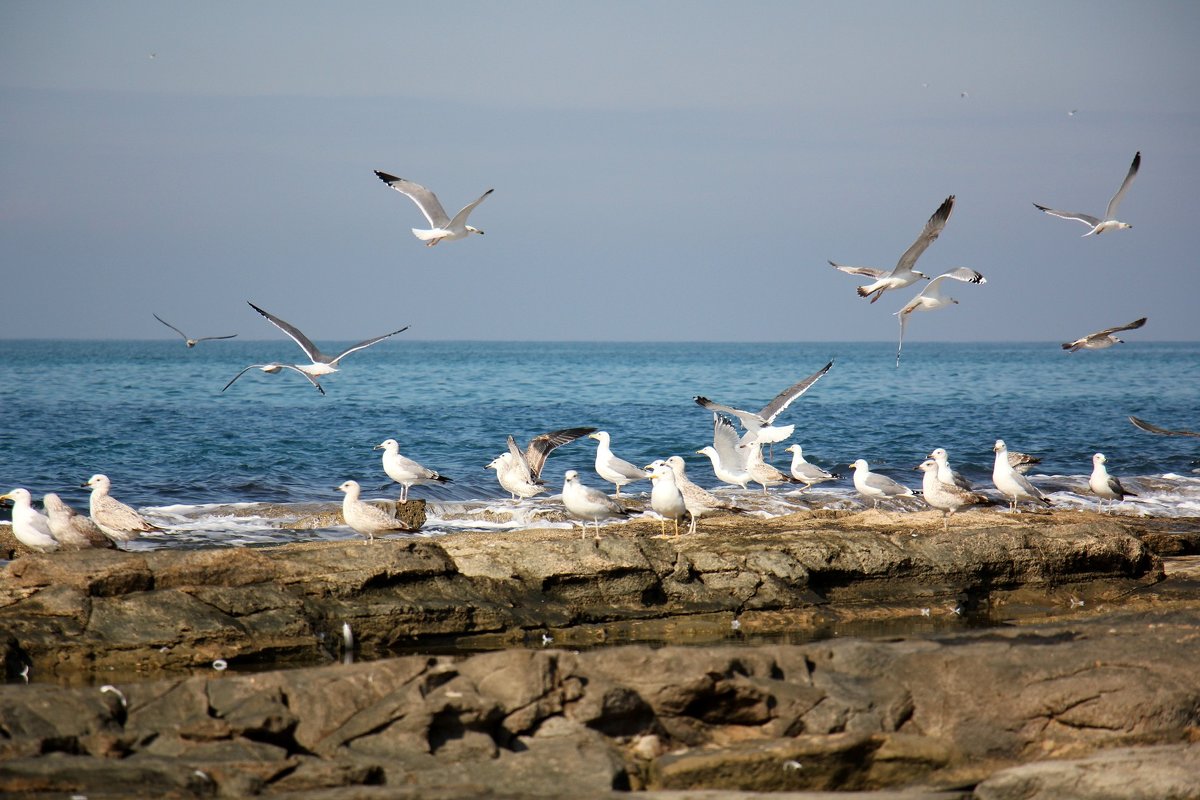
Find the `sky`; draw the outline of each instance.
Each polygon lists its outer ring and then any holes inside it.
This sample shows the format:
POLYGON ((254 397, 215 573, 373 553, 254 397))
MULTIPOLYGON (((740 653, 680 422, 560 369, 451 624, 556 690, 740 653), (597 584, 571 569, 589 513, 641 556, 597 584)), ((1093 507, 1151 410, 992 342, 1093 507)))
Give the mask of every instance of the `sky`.
POLYGON ((0 338, 144 339, 173 337, 153 312, 195 336, 233 333, 262 340, 280 336, 245 303, 252 300, 320 340, 359 340, 408 324, 415 339, 814 341, 893 340, 897 311, 919 288, 891 291, 873 305, 854 294, 859 280, 831 269, 827 261, 891 268, 945 197, 957 196, 951 220, 917 265, 928 275, 967 265, 986 275, 986 285, 953 285, 959 306, 913 317, 905 341, 1063 341, 1147 315, 1149 324, 1127 338, 1148 341, 1200 339, 1200 265, 1193 248, 1200 193, 1200 3, 1182 2, 579 2, 83 2, 0 1, 0 338), (487 234, 427 248, 409 232, 426 224, 415 205, 374 177, 373 169, 408 178, 435 190, 450 213, 493 188, 470 219, 487 234), (1117 215, 1134 228, 1082 239, 1083 225, 1041 214, 1032 203, 1100 215, 1139 150, 1143 164, 1117 215))

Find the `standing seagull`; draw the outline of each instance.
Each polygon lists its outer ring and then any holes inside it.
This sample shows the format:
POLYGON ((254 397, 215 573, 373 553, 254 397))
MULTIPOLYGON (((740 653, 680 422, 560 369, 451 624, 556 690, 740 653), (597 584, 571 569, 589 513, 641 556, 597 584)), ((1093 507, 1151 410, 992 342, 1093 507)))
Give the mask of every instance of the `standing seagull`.
POLYGON ((764 497, 768 494, 768 486, 778 485, 782 483, 801 483, 804 482, 788 473, 784 473, 772 465, 764 461, 761 451, 761 444, 756 441, 748 444, 747 471, 753 482, 759 483, 763 488, 764 497))
POLYGON ((162 529, 150 523, 132 508, 109 495, 111 484, 109 478, 102 474, 95 474, 82 486, 91 488, 90 505, 90 517, 105 534, 118 543, 129 542, 137 538, 144 532, 161 531, 162 529))
POLYGON ((886 290, 906 287, 927 276, 912 268, 922 254, 938 237, 944 228, 954 206, 955 196, 951 194, 939 207, 929 219, 919 237, 901 256, 895 268, 889 271, 868 267, 858 267, 843 265, 830 261, 831 266, 848 274, 865 276, 874 279, 874 283, 856 288, 860 297, 871 297, 871 303, 875 303, 886 290))
POLYGON ((1011 510, 1016 511, 1017 501, 1026 500, 1051 505, 1050 501, 1023 475, 1016 471, 1009 462, 1007 448, 1004 441, 997 439, 994 446, 995 457, 993 473, 993 482, 996 488, 1011 501, 1011 510))
POLYGON ((483 235, 484 231, 465 224, 469 215, 493 190, 489 189, 477 199, 460 210, 453 219, 449 218, 438 199, 433 192, 414 182, 375 170, 376 176, 397 191, 413 200, 427 219, 432 228, 428 230, 412 228, 413 235, 431 247, 442 241, 452 241, 465 238, 472 233, 483 235))
POLYGON ((540 478, 540 474, 549 455, 556 448, 588 435, 595 430, 589 426, 558 430, 538 435, 531 440, 523 452, 510 434, 507 439, 508 451, 495 458, 486 468, 495 469, 499 483, 512 495, 513 499, 531 497, 547 490, 540 478))
POLYGON ((722 412, 735 417, 739 420, 746 431, 754 433, 753 439, 763 444, 771 444, 783 441, 790 437, 794 430, 794 425, 774 426, 774 420, 817 381, 829 371, 833 364, 832 359, 820 370, 783 390, 758 412, 747 411, 716 403, 703 396, 696 396, 692 399, 699 405, 715 413, 722 412))
POLYGON ((237 334, 221 336, 210 336, 194 338, 189 337, 182 331, 164 320, 156 314, 152 314, 159 322, 175 331, 184 339, 187 347, 192 348, 199 342, 209 340, 219 340, 235 338, 237 334))
POLYGON ((1106 498, 1111 506, 1114 501, 1123 501, 1125 496, 1138 496, 1134 492, 1124 489, 1119 479, 1109 474, 1105 466, 1107 459, 1102 453, 1097 453, 1092 456, 1093 470, 1089 479, 1089 486, 1092 492, 1101 498, 1101 509, 1106 498))
POLYGON ((660 535, 665 537, 665 520, 670 519, 674 525, 674 536, 679 537, 679 520, 689 513, 687 504, 681 490, 676 483, 674 470, 663 461, 658 461, 648 467, 652 484, 650 503, 653 510, 660 515, 660 535))
POLYGON ((442 476, 437 472, 426 468, 417 462, 400 454, 398 442, 390 437, 372 449, 383 449, 382 463, 385 473, 394 481, 402 486, 400 502, 407 502, 410 486, 435 482, 451 482, 450 478, 442 476))
POLYGON ((1113 327, 1089 334, 1076 340, 1061 345, 1063 349, 1072 352, 1082 349, 1105 349, 1118 343, 1122 343, 1125 341, 1113 335, 1118 332, 1140 328, 1146 323, 1147 318, 1143 317, 1125 325, 1113 327))
POLYGON ((96 548, 115 548, 114 542, 108 538, 90 518, 79 514, 54 493, 46 493, 42 499, 49 521, 50 532, 64 549, 73 550, 96 548))
POLYGON ((645 479, 649 477, 646 471, 627 461, 616 456, 610 448, 610 434, 604 430, 591 433, 589 437, 598 441, 595 460, 595 470, 603 479, 614 484, 616 488, 616 496, 620 497, 621 487, 629 483, 645 479))
POLYGON ((59 549, 60 544, 52 535, 48 517, 32 507, 32 497, 28 490, 19 487, 13 489, 8 493, 0 496, 0 500, 11 500, 13 504, 12 519, 12 532, 16 539, 25 546, 37 552, 52 552, 59 549))
POLYGON ((375 535, 391 531, 405 531, 409 530, 406 524, 387 513, 372 503, 360 500, 361 486, 354 480, 347 480, 335 489, 345 493, 342 506, 343 517, 347 525, 360 534, 366 535, 368 544, 374 541, 375 535))
POLYGON ((563 503, 569 513, 580 520, 583 528, 583 537, 586 537, 586 522, 590 520, 595 524, 595 539, 600 540, 599 523, 602 519, 628 516, 628 512, 615 501, 599 490, 583 485, 580 481, 576 470, 567 470, 564 475, 564 482, 562 494, 563 503))
POLYGON ((793 444, 787 448, 785 452, 792 452, 793 456, 790 471, 794 478, 805 484, 805 490, 809 490, 814 485, 841 477, 807 461, 804 456, 802 446, 798 444, 793 444))
POLYGON ((688 533, 696 533, 699 518, 715 510, 722 510, 738 513, 743 513, 742 509, 720 498, 694 483, 687 477, 685 461, 679 456, 672 456, 665 461, 674 474, 675 484, 683 496, 687 510, 691 518, 688 533))
POLYGON ((848 466, 854 467, 853 481, 856 489, 864 498, 873 500, 873 508, 878 508, 878 500, 901 496, 910 496, 914 494, 912 489, 901 484, 889 477, 878 473, 870 472, 868 463, 863 459, 859 459, 848 466))
POLYGON ((948 517, 961 509, 973 505, 984 505, 993 504, 992 500, 985 495, 969 491, 956 485, 943 482, 939 477, 939 464, 932 459, 928 459, 916 468, 923 471, 922 496, 926 503, 943 513, 943 530, 948 530, 948 517))
MULTIPOLYGON (((968 480, 950 467, 947 452, 944 448, 936 448, 929 456, 938 467, 936 475, 941 482, 948 485, 953 485, 961 489, 969 491, 973 488, 968 480)), ((923 469, 923 466, 917 468, 923 469)))
POLYGON ((1139 169, 1141 157, 1140 151, 1136 153, 1128 172, 1120 187, 1110 200, 1103 219, 1099 219, 1091 215, 1080 213, 1059 211, 1034 203, 1035 207, 1047 214, 1065 219, 1079 221, 1091 228, 1084 236, 1089 236, 1093 234, 1100 234, 1109 230, 1132 228, 1132 225, 1115 219, 1117 208, 1123 196, 1131 184, 1139 169))
POLYGON ((919 294, 911 300, 896 314, 899 318, 900 334, 895 365, 899 365, 902 346, 908 318, 915 311, 933 311, 959 302, 958 300, 941 293, 942 282, 948 278, 968 283, 981 284, 988 282, 980 272, 964 267, 960 267, 937 276, 930 281, 919 294))
POLYGON ((311 340, 293 325, 251 303, 247 304, 295 341, 302 349, 312 362, 308 365, 293 365, 299 370, 312 377, 327 375, 337 371, 339 361, 347 355, 370 346, 378 342, 407 330, 409 326, 360 342, 331 357, 325 354, 313 344, 311 340))

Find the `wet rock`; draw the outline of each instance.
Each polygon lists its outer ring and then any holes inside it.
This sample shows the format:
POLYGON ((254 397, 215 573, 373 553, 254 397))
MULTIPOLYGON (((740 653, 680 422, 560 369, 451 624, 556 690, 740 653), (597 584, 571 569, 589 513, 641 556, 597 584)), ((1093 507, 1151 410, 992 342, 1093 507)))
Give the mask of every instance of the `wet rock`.
POLYGON ((979 800, 1107 800, 1112 797, 1127 800, 1159 800, 1164 797, 1179 800, 1194 800, 1200 797, 1200 744, 1105 750, 1082 759, 1042 761, 1003 770, 985 780, 976 788, 975 797, 979 800))

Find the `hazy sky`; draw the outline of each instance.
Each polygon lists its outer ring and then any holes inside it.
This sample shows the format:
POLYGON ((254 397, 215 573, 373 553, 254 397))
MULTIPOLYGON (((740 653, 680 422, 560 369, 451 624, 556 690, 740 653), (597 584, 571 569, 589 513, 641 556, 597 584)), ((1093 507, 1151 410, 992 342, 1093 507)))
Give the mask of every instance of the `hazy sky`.
POLYGON ((273 338, 277 333, 245 304, 250 299, 322 340, 360 339, 411 323, 410 337, 427 339, 822 340, 894 339, 897 311, 917 290, 891 292, 873 306, 855 296, 856 279, 829 268, 827 260, 891 268, 947 194, 958 198, 946 230, 919 263, 931 275, 965 264, 987 275, 986 286, 954 285, 960 306, 913 318, 908 340, 1064 340, 1145 315, 1151 320, 1132 340, 1200 339, 1200 262, 1195 251, 1200 201, 1200 5, 1194 2, 672 2, 538 3, 74 2, 2 0, 0 18, 0 338, 150 338, 174 336, 151 317, 156 312, 191 333, 273 338), (371 174, 376 169, 416 180, 436 191, 451 213, 489 188, 496 189, 470 219, 487 235, 426 249, 409 231, 426 225, 415 206, 371 174), (1083 225, 1041 215, 1032 202, 1100 215, 1139 149, 1144 163, 1118 214, 1135 228, 1085 239, 1083 225))

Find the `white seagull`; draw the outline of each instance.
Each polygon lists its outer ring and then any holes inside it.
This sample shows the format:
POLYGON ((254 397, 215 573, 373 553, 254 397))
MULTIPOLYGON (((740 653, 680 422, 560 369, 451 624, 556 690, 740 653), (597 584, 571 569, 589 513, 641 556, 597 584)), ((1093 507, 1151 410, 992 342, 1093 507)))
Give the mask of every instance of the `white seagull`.
POLYGON ((755 441, 747 444, 748 452, 746 463, 747 471, 752 481, 761 484, 764 496, 768 494, 768 487, 785 483, 802 483, 802 481, 788 473, 784 473, 763 459, 761 451, 761 443, 755 441))
POLYGON ((163 530, 146 520, 134 509, 110 496, 111 483, 108 477, 102 474, 95 474, 82 486, 91 488, 90 505, 90 515, 93 522, 110 538, 119 543, 131 541, 139 537, 142 533, 163 530))
POLYGON ((325 395, 325 391, 316 379, 298 366, 279 362, 270 362, 263 364, 253 364, 246 367, 240 371, 223 387, 222 392, 227 389, 245 373, 252 369, 258 369, 265 373, 272 374, 278 373, 283 369, 289 369, 305 377, 316 389, 320 394, 325 395))
POLYGON ((375 535, 393 531, 405 531, 410 530, 406 524, 372 503, 360 499, 361 487, 355 480, 347 480, 335 489, 344 493, 342 508, 343 517, 347 525, 357 532, 368 537, 367 544, 374 541, 375 535))
POLYGON ((866 499, 872 500, 873 507, 877 508, 879 500, 902 496, 910 496, 914 494, 912 489, 899 483, 886 475, 870 472, 868 463, 863 459, 858 459, 850 465, 854 470, 853 480, 856 490, 866 499))
POLYGON ((19 542, 32 550, 43 553, 56 551, 60 548, 60 544, 51 533, 48 517, 32 507, 32 497, 28 490, 19 487, 13 489, 8 493, 0 496, 0 500, 11 500, 13 504, 12 517, 12 533, 19 542))
POLYGON ((665 537, 665 519, 673 521, 675 537, 679 536, 679 521, 689 513, 687 503, 675 480, 675 474, 672 468, 662 461, 656 461, 648 467, 652 484, 650 503, 652 509, 660 515, 660 535, 665 537))
POLYGON ((451 482, 451 479, 425 467, 400 453, 398 441, 390 437, 372 449, 383 449, 382 463, 385 473, 394 481, 402 486, 400 502, 407 502, 410 486, 437 482, 442 483, 451 482))
POLYGON ((115 548, 115 543, 107 537, 89 517, 78 513, 55 493, 46 493, 43 497, 43 502, 49 522, 50 532, 64 549, 75 550, 98 548, 115 548))
POLYGON ((1110 507, 1114 501, 1123 501, 1125 496, 1137 496, 1137 494, 1124 488, 1118 478, 1109 474, 1105 466, 1107 459, 1102 453, 1097 453, 1092 456, 1093 470, 1089 478, 1089 487, 1094 494, 1101 498, 1101 506, 1103 510, 1103 501, 1108 499, 1110 507))
POLYGON ((928 505, 942 512, 943 518, 943 530, 948 530, 948 517, 961 509, 973 505, 986 505, 993 504, 992 500, 985 495, 964 489, 956 485, 943 482, 939 477, 939 464, 932 459, 928 459, 916 468, 923 471, 922 497, 928 505))
POLYGON ((219 340, 235 338, 237 334, 218 336, 210 336, 191 338, 178 328, 164 320, 155 313, 153 316, 161 323, 179 334, 185 341, 187 348, 193 348, 198 343, 202 341, 213 340, 219 340))
POLYGON ((649 477, 648 473, 634 464, 618 457, 613 453, 610 447, 610 434, 602 430, 588 434, 589 438, 596 439, 598 443, 595 460, 595 469, 600 477, 616 486, 616 496, 620 497, 621 487, 629 483, 645 479, 649 477))
POLYGON ((955 486, 961 489, 969 491, 973 488, 971 483, 959 473, 950 467, 947 452, 944 448, 937 448, 930 453, 928 458, 933 460, 938 467, 937 477, 942 483, 955 486))
POLYGON ((1034 203, 1035 207, 1047 214, 1065 219, 1082 222, 1091 229, 1082 236, 1096 235, 1112 230, 1132 228, 1131 224, 1119 221, 1115 217, 1118 205, 1135 177, 1140 166, 1141 157, 1140 151, 1136 153, 1128 172, 1120 187, 1110 200, 1103 219, 1086 214, 1074 212, 1066 212, 1053 209, 1034 203))
POLYGON ((583 485, 579 479, 578 472, 574 470, 567 470, 564 475, 562 498, 564 505, 569 513, 580 520, 583 528, 583 537, 586 537, 586 521, 592 521, 595 526, 595 538, 599 541, 599 522, 604 519, 628 516, 628 512, 618 503, 599 490, 583 485))
POLYGON ((413 228, 412 233, 430 248, 442 241, 452 241, 465 238, 472 233, 483 235, 483 231, 466 224, 469 215, 493 190, 489 189, 475 201, 462 208, 452 219, 448 216, 434 193, 417 183, 376 170, 375 174, 389 186, 414 201, 432 227, 428 230, 413 228))
POLYGON ((784 451, 793 453, 790 469, 792 476, 799 481, 805 483, 805 489, 809 490, 814 485, 841 477, 807 461, 804 456, 802 446, 798 444, 793 444, 784 451))
POLYGON ((1050 501, 1023 475, 1017 472, 1010 464, 1006 445, 1004 441, 997 439, 994 446, 995 457, 993 473, 993 482, 995 486, 1011 503, 1011 507, 1015 512, 1018 501, 1025 500, 1051 505, 1050 501))
POLYGON ((348 355, 368 347, 385 339, 407 330, 409 326, 357 343, 334 356, 325 355, 312 341, 293 325, 251 303, 248 303, 252 308, 286 334, 298 344, 312 362, 307 365, 294 365, 295 368, 312 377, 327 375, 337 371, 340 360, 348 355))
POLYGON ((950 195, 939 207, 929 219, 919 237, 901 256, 895 268, 889 271, 868 267, 860 267, 843 265, 830 261, 831 266, 848 274, 865 276, 873 279, 874 283, 856 288, 860 297, 871 297, 871 303, 875 303, 885 291, 905 287, 927 276, 912 268, 922 254, 937 238, 945 226, 953 208, 956 196, 950 195))
POLYGON ((754 433, 753 440, 767 445, 784 441, 791 436, 794 430, 794 425, 774 426, 774 420, 817 381, 829 371, 833 364, 832 359, 820 370, 783 390, 758 412, 747 411, 714 402, 703 396, 696 396, 692 399, 699 405, 715 413, 722 412, 738 419, 746 431, 754 433))
POLYGON ((982 284, 987 282, 985 277, 977 271, 965 267, 961 267, 941 274, 932 279, 922 290, 901 309, 894 313, 899 317, 900 333, 895 365, 899 365, 907 321, 912 313, 918 311, 932 311, 960 302, 955 298, 942 294, 941 290, 943 282, 947 278, 967 283, 982 284))
POLYGON ((744 443, 739 438, 733 424, 726 418, 714 412, 714 443, 697 451, 698 454, 706 455, 710 459, 715 477, 725 483, 746 489, 751 477, 748 471, 748 448, 740 446, 744 443))
POLYGON ((513 499, 532 497, 547 490, 540 478, 540 474, 549 455, 556 448, 592 433, 595 429, 589 426, 558 430, 538 435, 531 440, 523 452, 510 434, 507 439, 508 451, 493 459, 485 468, 496 470, 497 478, 502 487, 511 493, 513 499))
POLYGON ((1064 350, 1075 352, 1081 349, 1105 349, 1125 341, 1113 335, 1118 332, 1140 328, 1146 323, 1148 318, 1144 317, 1125 325, 1113 327, 1089 334, 1076 340, 1061 345, 1064 350))

